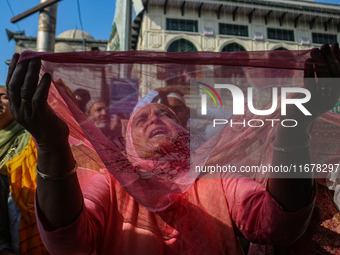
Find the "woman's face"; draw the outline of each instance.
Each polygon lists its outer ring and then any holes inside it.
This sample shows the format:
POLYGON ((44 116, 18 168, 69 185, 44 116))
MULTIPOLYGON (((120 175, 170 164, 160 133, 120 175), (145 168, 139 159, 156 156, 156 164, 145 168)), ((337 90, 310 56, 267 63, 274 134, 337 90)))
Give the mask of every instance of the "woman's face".
POLYGON ((6 127, 7 125, 11 123, 13 119, 12 115, 10 111, 10 106, 9 101, 7 95, 6 89, 4 88, 0 88, 0 127, 1 129, 6 127))
POLYGON ((178 133, 180 129, 179 127, 180 125, 177 120, 176 116, 165 106, 160 104, 152 104, 149 106, 145 107, 137 112, 137 113, 133 118, 131 127, 132 133, 132 140, 134 144, 135 149, 139 156, 147 158, 160 156, 165 151, 169 152, 173 150, 172 140, 178 133))

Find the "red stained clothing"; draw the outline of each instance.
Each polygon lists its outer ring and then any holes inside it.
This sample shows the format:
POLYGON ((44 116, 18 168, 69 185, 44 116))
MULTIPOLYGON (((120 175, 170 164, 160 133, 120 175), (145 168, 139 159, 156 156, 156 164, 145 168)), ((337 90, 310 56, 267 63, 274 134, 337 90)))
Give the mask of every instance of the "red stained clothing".
POLYGON ((306 207, 294 213, 286 213, 266 190, 265 186, 245 178, 205 178, 197 179, 190 189, 184 193, 167 209, 161 212, 151 212, 140 205, 126 192, 115 178, 109 174, 98 174, 83 188, 84 208, 78 218, 70 225, 51 232, 44 229, 41 214, 37 205, 38 224, 41 235, 47 249, 52 254, 144 254, 152 255, 169 254, 198 255, 214 254, 218 255, 225 254, 243 254, 236 232, 242 235, 252 242, 286 244, 292 242, 302 235, 308 224, 314 204, 314 200, 306 207))

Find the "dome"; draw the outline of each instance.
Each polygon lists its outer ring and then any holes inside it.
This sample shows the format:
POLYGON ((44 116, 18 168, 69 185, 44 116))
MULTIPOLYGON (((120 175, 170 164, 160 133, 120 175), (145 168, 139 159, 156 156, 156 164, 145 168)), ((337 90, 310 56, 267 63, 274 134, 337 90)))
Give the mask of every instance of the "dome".
POLYGON ((68 52, 73 51, 72 47, 66 43, 64 42, 57 42, 56 44, 55 42, 54 52, 68 52))
POLYGON ((84 35, 84 39, 87 39, 94 40, 94 37, 93 37, 88 33, 84 31, 77 29, 72 29, 74 30, 69 30, 59 34, 57 37, 57 38, 74 39, 83 39, 83 37, 84 35), (83 32, 83 35, 82 34, 83 32))

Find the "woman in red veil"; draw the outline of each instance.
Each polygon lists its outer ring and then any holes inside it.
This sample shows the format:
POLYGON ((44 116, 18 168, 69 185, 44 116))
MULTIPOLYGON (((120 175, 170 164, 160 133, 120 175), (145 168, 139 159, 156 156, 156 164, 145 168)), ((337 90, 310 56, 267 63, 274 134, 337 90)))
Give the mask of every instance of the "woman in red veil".
MULTIPOLYGON (((111 166, 115 175, 108 173, 98 174, 81 187, 76 172, 77 166, 70 147, 68 138, 69 128, 63 120, 56 115, 47 102, 52 76, 46 73, 39 82, 41 62, 38 58, 22 60, 18 63, 19 55, 14 55, 9 70, 7 84, 12 112, 15 119, 32 134, 36 141, 38 152, 36 210, 40 232, 47 249, 53 254, 80 254, 85 253, 112 254, 243 254, 237 239, 238 232, 251 242, 262 243, 285 244, 293 242, 303 234, 309 222, 314 204, 315 190, 314 181, 311 173, 305 173, 303 178, 270 178, 266 186, 245 178, 221 178, 191 178, 188 173, 189 158, 186 149, 188 142, 186 131, 182 128, 175 114, 166 106, 158 104, 147 104, 136 110, 129 119, 127 130, 127 158, 118 161, 119 154, 113 150, 112 156, 117 158, 116 163, 120 167, 111 166)), ((275 139, 272 143, 273 154, 272 165, 297 165, 310 163, 309 147, 310 143, 309 130, 312 122, 333 107, 339 96, 339 84, 325 83, 315 79, 315 75, 320 78, 338 78, 340 74, 340 55, 338 43, 331 46, 325 45, 320 49, 314 49, 305 64, 305 78, 312 78, 305 86, 311 92, 312 98, 305 106, 313 114, 307 117, 293 107, 287 107, 287 118, 298 119, 300 124, 292 129, 277 127, 275 139)), ((215 158, 207 160, 215 160, 220 155, 212 154, 215 158)), ((199 162, 199 156, 190 160, 199 162)), ((99 147, 95 147, 99 154, 99 147)))

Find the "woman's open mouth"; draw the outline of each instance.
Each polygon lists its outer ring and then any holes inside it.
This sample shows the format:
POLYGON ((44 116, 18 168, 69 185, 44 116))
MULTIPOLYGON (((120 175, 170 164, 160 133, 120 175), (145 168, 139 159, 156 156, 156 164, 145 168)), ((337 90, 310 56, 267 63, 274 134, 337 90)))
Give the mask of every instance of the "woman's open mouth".
POLYGON ((163 127, 160 127, 156 128, 150 132, 149 137, 150 138, 152 138, 156 136, 163 135, 169 135, 169 130, 167 128, 163 127))

